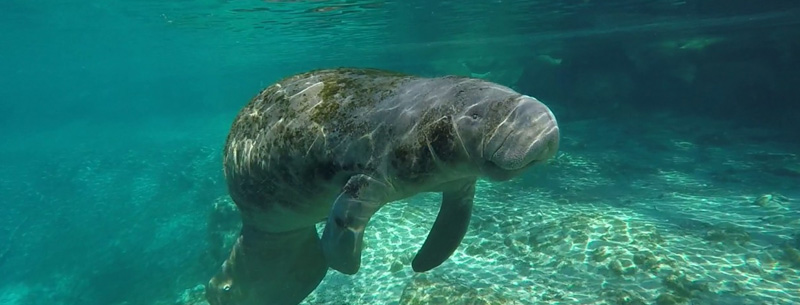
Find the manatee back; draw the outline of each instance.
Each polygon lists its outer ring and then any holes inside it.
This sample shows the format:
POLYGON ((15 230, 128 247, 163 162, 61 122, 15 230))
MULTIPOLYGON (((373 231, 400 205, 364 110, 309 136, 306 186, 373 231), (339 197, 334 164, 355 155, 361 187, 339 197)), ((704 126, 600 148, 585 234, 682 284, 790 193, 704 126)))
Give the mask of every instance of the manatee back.
POLYGON ((364 136, 375 132, 378 128, 375 121, 365 114, 374 113, 379 102, 397 94, 403 84, 419 78, 380 70, 360 69, 331 69, 313 71, 286 78, 264 89, 241 109, 234 121, 228 135, 223 155, 224 169, 231 195, 238 205, 248 202, 258 203, 286 201, 282 198, 304 198, 307 194, 325 192, 333 187, 340 187, 346 177, 371 165, 361 161, 374 159, 375 145, 367 143, 364 136))

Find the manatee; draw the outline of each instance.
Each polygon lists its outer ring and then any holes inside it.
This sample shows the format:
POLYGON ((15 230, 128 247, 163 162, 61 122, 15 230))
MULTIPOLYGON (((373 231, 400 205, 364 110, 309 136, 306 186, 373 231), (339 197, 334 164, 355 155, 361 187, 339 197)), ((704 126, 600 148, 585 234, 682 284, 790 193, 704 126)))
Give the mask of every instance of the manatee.
POLYGON ((234 119, 223 151, 223 167, 229 194, 241 212, 242 230, 228 258, 206 286, 206 297, 211 305, 282 305, 298 304, 318 286, 329 268, 345 274, 355 274, 360 268, 363 235, 370 218, 385 204, 426 192, 442 193, 441 206, 429 234, 412 261, 413 271, 424 272, 443 264, 459 246, 468 228, 477 178, 505 181, 520 175, 526 170, 553 157, 559 146, 559 129, 553 113, 542 102, 504 86, 479 79, 451 76, 428 78, 374 69, 339 68, 317 70, 288 77, 267 87, 245 105, 234 119), (315 225, 325 221, 322 237, 318 234, 315 225))

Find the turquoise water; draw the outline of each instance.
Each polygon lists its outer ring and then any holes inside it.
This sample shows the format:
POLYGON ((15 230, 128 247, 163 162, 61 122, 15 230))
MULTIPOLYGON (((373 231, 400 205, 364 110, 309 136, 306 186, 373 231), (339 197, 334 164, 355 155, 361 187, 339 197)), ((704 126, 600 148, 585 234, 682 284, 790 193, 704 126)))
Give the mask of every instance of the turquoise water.
POLYGON ((489 79, 543 100, 558 117, 562 135, 560 153, 554 160, 508 183, 479 182, 471 228, 457 252, 442 266, 422 275, 412 273, 408 260, 421 245, 435 217, 439 198, 431 193, 388 205, 375 216, 367 232, 362 270, 353 277, 331 271, 305 304, 800 304, 800 128, 796 121, 800 113, 800 7, 792 1, 517 1, 8 1, 0 2, 0 158, 0 199, 0 304, 204 304, 202 288, 227 255, 240 221, 226 194, 221 169, 221 149, 236 112, 261 89, 283 77, 311 69, 340 66, 376 67, 427 76, 456 74, 489 79))

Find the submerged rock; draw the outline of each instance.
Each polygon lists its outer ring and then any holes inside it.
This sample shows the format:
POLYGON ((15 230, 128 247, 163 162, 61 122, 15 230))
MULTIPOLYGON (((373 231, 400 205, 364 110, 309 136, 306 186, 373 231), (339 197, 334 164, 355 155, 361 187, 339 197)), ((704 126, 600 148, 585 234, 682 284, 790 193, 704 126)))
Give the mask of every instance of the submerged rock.
POLYGON ((714 227, 707 231, 704 237, 707 240, 713 242, 718 242, 737 245, 744 245, 750 242, 751 238, 748 232, 742 228, 731 224, 723 224, 714 227))
POLYGON ((631 260, 625 259, 614 259, 609 263, 608 268, 618 276, 631 275, 635 274, 638 270, 637 266, 631 260))
POLYGON ((658 259, 652 252, 648 251, 641 251, 635 254, 633 259, 634 263, 642 269, 646 271, 656 268, 660 264, 658 259))
POLYGON ((782 247, 784 254, 785 257, 792 266, 796 268, 800 268, 800 250, 797 250, 799 249, 794 247, 789 243, 785 243, 782 247))
POLYGON ((766 206, 772 201, 773 197, 771 194, 766 194, 758 197, 753 203, 753 204, 764 207, 766 206))
POLYGON ((404 266, 399 260, 395 260, 391 265, 389 270, 391 273, 395 273, 402 270, 404 266))
POLYGON ((679 297, 669 293, 665 293, 660 295, 656 298, 656 304, 659 305, 672 305, 685 304, 688 300, 685 298, 679 297))
POLYGON ((663 284, 668 288, 674 292, 678 296, 682 298, 690 298, 694 296, 699 293, 709 292, 709 287, 707 283, 703 283, 699 281, 695 280, 690 280, 683 274, 678 274, 674 273, 667 276, 663 279, 663 284))

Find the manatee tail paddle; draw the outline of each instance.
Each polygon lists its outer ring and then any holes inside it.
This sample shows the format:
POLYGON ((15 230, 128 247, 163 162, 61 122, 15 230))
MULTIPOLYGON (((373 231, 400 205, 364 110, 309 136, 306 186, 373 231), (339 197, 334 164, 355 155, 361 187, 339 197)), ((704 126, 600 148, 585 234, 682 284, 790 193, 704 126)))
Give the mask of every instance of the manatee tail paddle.
POLYGON ((234 246, 229 257, 222 265, 218 273, 211 279, 206 287, 206 298, 211 305, 297 305, 317 287, 325 275, 328 268, 323 255, 316 229, 312 227, 289 232, 269 233, 245 227, 234 246))

